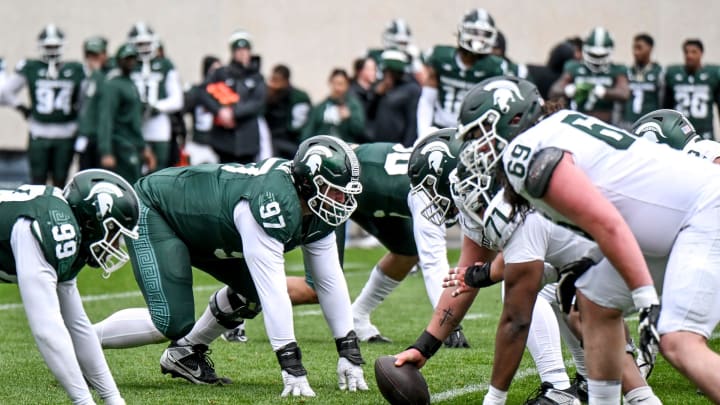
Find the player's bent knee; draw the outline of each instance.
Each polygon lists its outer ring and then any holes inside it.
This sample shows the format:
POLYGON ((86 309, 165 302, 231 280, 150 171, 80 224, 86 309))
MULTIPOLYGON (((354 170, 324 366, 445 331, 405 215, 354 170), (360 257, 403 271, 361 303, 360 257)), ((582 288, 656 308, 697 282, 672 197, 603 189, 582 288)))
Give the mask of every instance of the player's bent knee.
POLYGON ((256 317, 261 311, 261 304, 250 301, 242 295, 233 291, 231 288, 217 290, 209 299, 209 308, 219 324, 229 329, 233 329, 241 324, 243 319, 251 319, 256 317), (226 312, 221 309, 217 302, 218 294, 223 294, 227 293, 227 299, 231 308, 230 312, 226 312))

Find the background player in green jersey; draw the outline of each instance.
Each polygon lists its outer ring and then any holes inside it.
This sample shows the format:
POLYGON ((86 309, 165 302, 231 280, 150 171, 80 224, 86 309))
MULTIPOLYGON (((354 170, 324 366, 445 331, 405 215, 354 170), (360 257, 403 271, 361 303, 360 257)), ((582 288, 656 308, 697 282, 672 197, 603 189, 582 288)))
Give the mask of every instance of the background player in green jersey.
POLYGON ((720 99, 720 66, 714 65, 703 65, 702 60, 704 49, 703 43, 698 39, 688 39, 683 44, 683 49, 685 61, 684 65, 670 65, 665 72, 665 91, 664 104, 666 108, 671 108, 681 112, 687 116, 701 137, 708 140, 715 140, 713 129, 714 106, 720 99))
POLYGON ((156 170, 169 166, 170 152, 171 128, 169 114, 181 110, 183 106, 183 94, 179 76, 172 62, 168 59, 157 55, 156 51, 159 43, 159 39, 152 29, 146 24, 138 21, 130 30, 128 36, 128 42, 132 43, 138 50, 138 62, 131 77, 137 87, 145 107, 143 125, 143 135, 145 140, 152 149, 157 161, 156 170))
POLYGON ((38 42, 42 58, 22 60, 18 63, 14 74, 8 78, 2 89, 3 98, 14 106, 19 107, 21 103, 15 96, 23 87, 27 85, 30 98, 30 108, 27 112, 30 136, 28 151, 31 179, 34 184, 46 184, 48 177, 55 186, 63 186, 66 181, 70 164, 74 153, 73 149, 77 126, 78 103, 85 74, 83 66, 77 62, 62 61, 63 48, 65 40, 64 34, 54 24, 49 24, 39 33, 38 42))
POLYGON ((411 73, 419 82, 423 74, 423 64, 421 60, 420 50, 413 41, 413 36, 409 24, 402 18, 395 18, 388 23, 382 33, 382 48, 372 48, 367 50, 367 56, 373 59, 377 66, 377 82, 383 79, 383 69, 381 57, 383 52, 387 50, 398 50, 407 54, 409 61, 406 72, 411 73))
POLYGON ((661 107, 660 97, 663 93, 662 84, 663 84, 664 74, 662 67, 651 59, 654 41, 650 35, 642 33, 635 36, 633 40, 633 44, 632 48, 634 60, 634 64, 628 68, 628 72, 630 92, 630 96, 625 104, 623 119, 623 123, 626 128, 642 116, 661 107))
POLYGON ((87 384, 94 387, 106 404, 124 404, 104 357, 102 350, 81 302, 75 278, 85 264, 102 267, 106 276, 124 265, 129 256, 117 245, 121 237, 136 238, 135 228, 138 220, 138 199, 131 186, 117 175, 101 170, 86 170, 75 175, 63 192, 57 188, 41 185, 24 185, 14 190, 0 190, 0 282, 17 283, 30 327, 39 349, 48 367, 74 404, 95 404, 87 384))
POLYGON ((343 224, 356 208, 355 196, 362 190, 359 180, 360 170, 355 153, 343 142, 330 136, 316 136, 302 143, 293 161, 273 158, 246 165, 230 164, 169 168, 144 177, 135 184, 140 200, 139 239, 129 245, 135 275, 149 309, 122 310, 95 326, 103 347, 128 347, 172 339, 160 360, 162 371, 199 384, 219 384, 228 380, 218 378, 207 356, 208 344, 229 329, 235 328, 243 319, 254 318, 263 308, 266 330, 280 365, 284 388, 282 395, 313 396, 294 334, 291 302, 286 289, 283 252, 302 246, 306 264, 316 283, 320 304, 334 337, 339 356, 337 372, 340 389, 367 390, 361 366, 363 362, 353 326, 349 294, 338 258, 334 229, 343 224), (201 269, 227 285, 212 295, 209 306, 195 324, 191 266, 201 269))
POLYGON ((107 40, 99 36, 94 36, 84 41, 83 48, 86 64, 86 68, 89 75, 83 87, 83 93, 81 103, 81 109, 79 113, 78 134, 75 145, 75 150, 79 156, 79 165, 81 170, 99 167, 100 161, 97 150, 98 103, 99 99, 99 90, 105 80, 105 75, 109 71, 107 49, 107 40))
POLYGON ((418 104, 418 137, 428 133, 430 127, 446 128, 455 126, 460 105, 466 92, 474 85, 487 78, 504 74, 504 60, 491 54, 497 35, 494 21, 485 9, 473 9, 465 14, 457 29, 457 46, 434 46, 425 58, 426 71, 421 98, 418 104))
POLYGON ((625 102, 630 94, 626 67, 611 62, 611 58, 614 45, 613 39, 609 32, 602 27, 595 27, 590 33, 583 43, 582 53, 583 57, 582 61, 570 60, 565 65, 563 74, 552 86, 550 92, 550 98, 567 97, 570 101, 570 107, 575 110, 580 111, 598 118, 606 122, 617 122, 619 117, 612 116, 616 102, 625 102))

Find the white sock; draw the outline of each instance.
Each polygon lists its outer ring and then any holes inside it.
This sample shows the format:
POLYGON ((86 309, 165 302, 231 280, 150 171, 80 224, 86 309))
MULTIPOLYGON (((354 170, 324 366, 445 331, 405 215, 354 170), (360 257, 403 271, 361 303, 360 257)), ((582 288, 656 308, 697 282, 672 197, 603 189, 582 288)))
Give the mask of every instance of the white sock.
POLYGON ((621 382, 618 380, 598 380, 588 379, 589 400, 588 405, 619 405, 621 398, 621 382))
MULTIPOLYGON (((180 345, 195 345, 200 344, 209 345, 223 333, 229 329, 219 324, 208 305, 189 333, 185 336, 176 342, 180 345)), ((232 313, 232 307, 227 296, 227 289, 230 288, 226 286, 215 292, 215 297, 217 304, 219 310, 225 313, 232 313)))
POLYGON ((547 300, 539 296, 534 306, 530 328, 528 336, 527 347, 536 365, 541 381, 553 383, 554 388, 561 390, 569 388, 570 384, 569 378, 566 372, 563 360, 560 339, 560 334, 557 321, 551 306, 547 300))
POLYGON ((488 391, 486 394, 483 401, 483 405, 504 405, 507 399, 507 391, 502 391, 497 389, 490 385, 488 391))
POLYGON ((369 317, 371 312, 398 286, 400 282, 392 279, 383 273, 377 265, 373 269, 369 278, 362 290, 360 294, 355 300, 352 305, 352 312, 355 317, 369 317))
POLYGON ((154 326, 149 312, 147 308, 130 308, 115 312, 105 319, 93 325, 96 333, 101 344, 104 349, 113 349, 128 348, 164 342, 168 339, 154 326))
POLYGON ((654 393, 650 386, 644 386, 633 389, 624 396, 624 403, 631 405, 662 405, 662 403, 659 399, 654 393))

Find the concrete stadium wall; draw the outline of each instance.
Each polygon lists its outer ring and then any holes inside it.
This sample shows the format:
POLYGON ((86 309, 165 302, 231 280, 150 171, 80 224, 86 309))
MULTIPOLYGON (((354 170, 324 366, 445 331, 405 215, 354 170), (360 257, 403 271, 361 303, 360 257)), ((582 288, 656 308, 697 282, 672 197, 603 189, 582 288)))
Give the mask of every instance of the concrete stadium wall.
MULTIPOLYGON (((485 7, 494 17, 498 26, 507 36, 509 56, 521 62, 544 63, 550 48, 562 39, 574 35, 584 36, 594 25, 603 25, 614 35, 616 42, 615 60, 622 62, 631 61, 630 45, 632 36, 643 30, 656 38, 656 59, 663 64, 682 62, 680 44, 684 38, 699 37, 706 43, 706 62, 720 62, 720 25, 716 22, 720 11, 720 2, 716 0, 607 0, 603 1, 565 0, 406 1, 378 0, 127 0, 113 1, 63 0, 5 0, 0 3, 0 38, 4 38, 0 53, 5 58, 9 71, 21 58, 37 56, 35 37, 45 23, 54 22, 66 32, 68 59, 80 59, 82 40, 91 35, 101 34, 109 37, 112 53, 124 39, 131 24, 139 20, 147 21, 162 38, 168 55, 175 63, 184 82, 194 82, 199 78, 200 60, 205 54, 215 54, 226 60, 228 53, 226 42, 230 33, 237 28, 247 29, 253 36, 255 51, 263 56, 263 71, 267 73, 274 63, 285 62, 292 68, 294 83, 310 92, 316 101, 326 94, 326 78, 333 66, 350 67, 351 61, 368 47, 380 45, 380 33, 388 20, 403 16, 409 23, 419 46, 424 49, 436 44, 453 44, 457 22, 465 11, 473 7, 485 7)), ((27 128, 18 113, 0 108, 0 149, 23 149, 27 141, 27 128)))

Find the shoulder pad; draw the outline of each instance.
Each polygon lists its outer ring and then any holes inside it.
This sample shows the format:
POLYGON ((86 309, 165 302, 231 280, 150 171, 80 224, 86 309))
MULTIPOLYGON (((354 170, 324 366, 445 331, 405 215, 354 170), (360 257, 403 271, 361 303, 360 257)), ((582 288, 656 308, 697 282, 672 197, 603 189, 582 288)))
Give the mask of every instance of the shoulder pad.
POLYGON ((531 197, 539 199, 543 197, 547 190, 549 182, 556 167, 559 163, 564 155, 564 151, 558 148, 552 147, 548 147, 537 152, 530 162, 528 168, 528 173, 525 179, 525 188, 527 192, 531 197))

